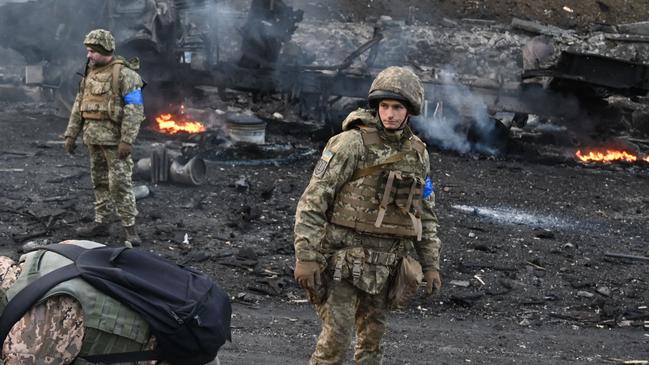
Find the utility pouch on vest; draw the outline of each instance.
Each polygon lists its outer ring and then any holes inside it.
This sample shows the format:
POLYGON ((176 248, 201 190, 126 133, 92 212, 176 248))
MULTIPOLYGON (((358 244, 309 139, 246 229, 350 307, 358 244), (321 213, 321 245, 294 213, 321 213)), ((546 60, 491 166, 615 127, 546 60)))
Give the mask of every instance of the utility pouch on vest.
POLYGON ((110 120, 114 122, 119 122, 123 115, 123 105, 119 85, 119 76, 123 66, 121 63, 115 63, 109 72, 94 73, 85 77, 83 81, 84 84, 80 111, 82 118, 94 120, 110 120))
POLYGON ((375 295, 381 292, 389 279, 391 268, 395 263, 397 258, 396 254, 371 250, 360 247, 353 247, 338 251, 333 257, 334 263, 334 280, 339 281, 343 279, 347 280, 359 289, 369 294, 375 295))
POLYGON ((419 262, 410 256, 406 256, 401 259, 398 267, 397 272, 388 293, 388 308, 395 309, 404 308, 414 297, 423 279, 423 275, 422 268, 419 262))
POLYGON ((377 229, 383 224, 389 204, 393 204, 397 207, 400 214, 407 216, 410 221, 413 233, 416 235, 418 241, 422 239, 421 206, 423 188, 425 181, 420 177, 398 171, 385 171, 382 183, 379 187, 379 211, 374 225, 377 229))

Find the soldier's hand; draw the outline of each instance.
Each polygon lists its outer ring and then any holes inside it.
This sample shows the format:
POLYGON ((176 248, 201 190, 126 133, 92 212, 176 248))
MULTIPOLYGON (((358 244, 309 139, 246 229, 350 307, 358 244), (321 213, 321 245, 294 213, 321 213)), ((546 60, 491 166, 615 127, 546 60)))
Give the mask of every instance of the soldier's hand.
POLYGON ((118 158, 122 160, 126 159, 131 153, 132 151, 132 145, 124 142, 120 142, 118 146, 118 158))
POLYGON ((76 142, 74 138, 70 137, 66 137, 65 140, 64 145, 64 149, 66 153, 70 154, 74 154, 75 152, 76 146, 76 142))
POLYGON ((321 285, 320 268, 320 264, 316 261, 296 261, 294 273, 294 279, 298 282, 299 286, 305 289, 309 290, 313 290, 321 285))
POLYGON ((432 270, 424 272, 424 279, 426 282, 426 291, 429 296, 441 289, 442 284, 439 272, 435 270, 432 270))

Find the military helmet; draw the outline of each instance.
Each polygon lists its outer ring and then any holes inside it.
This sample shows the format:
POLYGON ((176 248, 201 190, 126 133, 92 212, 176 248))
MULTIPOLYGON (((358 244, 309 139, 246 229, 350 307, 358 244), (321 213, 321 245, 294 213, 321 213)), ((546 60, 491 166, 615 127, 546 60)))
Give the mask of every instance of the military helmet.
POLYGON ((113 36, 110 31, 102 29, 96 29, 89 32, 85 37, 83 42, 86 46, 91 48, 100 53, 106 55, 111 54, 115 49, 115 40, 113 36))
POLYGON ((379 73, 371 85, 368 96, 368 100, 371 107, 376 108, 380 100, 387 99, 392 99, 405 102, 411 114, 416 115, 420 114, 422 106, 424 94, 424 90, 421 82, 418 76, 411 71, 403 67, 392 66, 385 69, 379 73))

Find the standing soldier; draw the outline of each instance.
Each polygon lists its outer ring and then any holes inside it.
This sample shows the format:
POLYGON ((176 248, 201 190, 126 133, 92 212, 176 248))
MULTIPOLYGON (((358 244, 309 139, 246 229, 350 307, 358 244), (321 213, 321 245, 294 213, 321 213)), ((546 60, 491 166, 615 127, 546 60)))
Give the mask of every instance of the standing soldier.
MULTIPOLYGON (((360 109, 353 112, 343 121, 343 132, 330 139, 297 206, 295 229, 295 247, 296 255, 295 278, 315 306, 323 326, 309 364, 342 364, 352 336, 352 328, 356 330, 355 364, 381 364, 383 349, 381 342, 385 329, 387 309, 403 305, 407 299, 393 297, 404 269, 415 282, 414 291, 423 277, 429 295, 442 286, 439 271, 439 252, 441 243, 437 236, 437 219, 434 213, 434 198, 429 172, 429 157, 425 145, 408 126, 409 116, 420 114, 423 98, 423 88, 419 79, 412 71, 399 67, 389 67, 378 74, 371 86, 368 98, 371 110, 360 109), (421 266, 407 255, 416 250, 421 266)), ((411 286, 408 295, 414 294, 411 286)))
POLYGON ((132 189, 132 174, 133 162, 131 156, 132 147, 144 117, 142 91, 143 83, 136 71, 139 67, 138 62, 129 62, 115 54, 115 41, 109 30, 97 29, 87 34, 84 41, 87 51, 87 62, 86 74, 81 81, 79 91, 76 97, 65 133, 65 149, 69 154, 74 152, 76 139, 83 128, 83 139, 89 150, 92 182, 95 194, 95 220, 91 224, 77 228, 77 234, 81 237, 91 237, 108 233, 109 218, 114 205, 125 229, 126 241, 138 246, 141 242, 135 227, 136 204, 132 189))

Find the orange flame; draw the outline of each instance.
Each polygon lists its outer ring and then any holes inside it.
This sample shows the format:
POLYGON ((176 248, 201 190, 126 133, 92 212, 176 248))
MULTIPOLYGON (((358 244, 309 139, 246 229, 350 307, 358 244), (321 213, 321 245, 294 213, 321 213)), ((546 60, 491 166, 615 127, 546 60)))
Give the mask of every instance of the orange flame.
POLYGON ((201 122, 184 120, 176 121, 173 118, 171 114, 161 114, 160 116, 156 117, 156 121, 160 130, 164 133, 175 134, 179 132, 198 133, 206 131, 206 128, 201 122))
MULTIPOLYGON (((639 157, 633 154, 626 151, 618 150, 614 150, 608 149, 604 151, 591 151, 585 154, 580 150, 576 151, 576 155, 578 159, 584 162, 596 162, 607 163, 623 161, 628 162, 634 162, 638 161, 639 157)), ((649 155, 642 160, 649 162, 649 155)))

